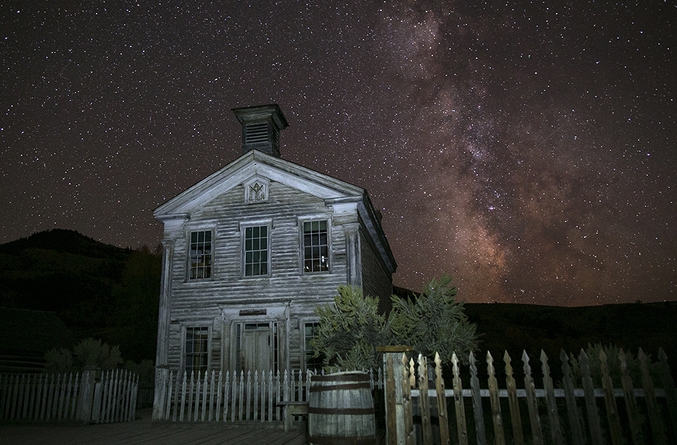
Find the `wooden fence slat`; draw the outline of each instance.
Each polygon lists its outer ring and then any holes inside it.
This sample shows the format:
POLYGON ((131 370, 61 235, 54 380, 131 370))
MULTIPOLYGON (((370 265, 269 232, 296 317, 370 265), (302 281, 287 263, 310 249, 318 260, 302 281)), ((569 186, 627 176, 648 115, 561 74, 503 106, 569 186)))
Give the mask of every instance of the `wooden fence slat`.
POLYGON ((76 399, 77 401, 81 396, 79 380, 81 379, 81 375, 79 373, 75 373, 75 378, 73 390, 73 404, 71 410, 71 414, 70 418, 74 421, 76 417, 77 407, 76 399))
POLYGON ((468 438, 464 403, 463 398, 462 382, 460 376, 459 360, 454 352, 452 355, 453 386, 454 394, 454 402, 456 417, 458 440, 460 445, 468 445, 468 438))
POLYGON ((540 417, 538 413, 538 403, 536 399, 536 394, 534 381, 531 372, 531 367, 529 364, 530 359, 525 349, 522 355, 523 364, 524 362, 523 369, 525 374, 524 379, 527 398, 527 403, 529 414, 534 445, 544 445, 540 417))
POLYGON ((469 354, 469 358, 471 374, 470 384, 471 388, 473 412, 474 412, 475 425, 476 439, 479 444, 486 444, 486 437, 482 404, 479 379, 477 375, 477 371, 476 360, 472 351, 469 354))
POLYGON ((209 397, 209 381, 208 379, 209 373, 206 369, 204 372, 204 378, 202 386, 201 401, 201 407, 200 418, 199 416, 200 421, 207 421, 207 404, 209 397))
POLYGON ((30 399, 30 392, 31 374, 25 374, 23 380, 22 404, 21 414, 20 416, 22 420, 27 418, 29 399, 30 399))
POLYGON ((419 403, 422 427, 423 443, 428 444, 432 444, 432 427, 430 417, 430 405, 428 391, 428 376, 427 361, 426 357, 419 353, 418 362, 418 377, 420 393, 420 403, 419 403))
POLYGON ((519 403, 517 396, 516 383, 513 374, 513 369, 511 365, 511 359, 506 349, 504 354, 504 358, 506 377, 506 386, 508 394, 509 405, 511 417, 511 422, 513 433, 513 438, 515 445, 524 445, 524 441, 519 403))
POLYGON ((440 435, 440 445, 446 445, 450 444, 449 423, 447 410, 446 393, 444 379, 442 373, 442 362, 438 353, 436 351, 434 360, 435 364, 435 372, 436 392, 438 412, 440 435))
POLYGON ((647 358, 642 349, 639 347, 638 356, 642 377, 642 384, 645 396, 645 401, 647 408, 647 412, 651 427, 653 442, 657 445, 667 445, 667 439, 665 435, 665 431, 655 397, 655 393, 653 383, 649 373, 647 358))
POLYGON ((552 440, 555 445, 564 445, 564 440, 559 419, 559 415, 555 398, 554 387, 553 381, 551 375, 547 356, 542 349, 540 357, 541 360, 546 403, 548 410, 548 416, 552 440))
POLYGON ((584 443, 583 432, 581 428, 578 406, 575 398, 573 381, 571 373, 571 368, 568 362, 569 359, 567 353, 562 349, 560 355, 560 360, 562 363, 563 383, 566 401, 572 444, 575 445, 583 445, 584 443))
POLYGON ((642 425, 637 406, 637 402, 635 398, 635 391, 628 367, 627 358, 624 351, 621 349, 618 354, 618 359, 620 363, 621 371, 621 384, 623 388, 623 397, 625 401, 625 409, 627 413, 630 430, 633 445, 645 445, 644 436, 642 432, 642 425))
POLYGON ((662 383, 666 398, 666 404, 668 408, 669 416, 671 421, 673 437, 677 435, 677 392, 670 368, 667 362, 668 357, 662 347, 660 347, 658 356, 661 364, 662 378, 662 383))
POLYGON ((186 399, 187 395, 186 392, 188 383, 187 380, 187 372, 184 371, 182 384, 181 385, 181 397, 179 417, 178 421, 183 423, 184 419, 184 415, 186 406, 186 399))
POLYGON ((397 445, 397 415, 396 404, 395 392, 396 379, 393 362, 393 354, 386 354, 386 381, 385 400, 387 408, 386 409, 386 425, 387 445, 397 445))
POLYGON ((487 365, 489 394, 492 414, 492 418, 494 433, 494 441, 495 445, 506 445, 499 394, 498 383, 495 374, 495 369, 493 363, 493 358, 490 352, 487 351, 486 361, 487 365))
POLYGON ((579 359, 581 366, 582 380, 585 397, 586 410, 588 415, 589 425, 593 445, 604 445, 602 434, 600 419, 594 393, 594 388, 590 370, 588 357, 583 349, 581 349, 579 359))
POLYGON ((609 372, 607 357, 603 350, 599 354, 600 366, 602 373, 602 384, 604 392, 604 396, 607 418, 612 441, 613 445, 621 445, 623 441, 619 415, 614 394, 613 382, 609 372))
POLYGON ((402 410, 404 414, 404 441, 406 445, 414 445, 415 441, 414 432, 414 419, 411 398, 412 379, 414 376, 414 358, 410 359, 407 363, 407 354, 402 352, 402 410))

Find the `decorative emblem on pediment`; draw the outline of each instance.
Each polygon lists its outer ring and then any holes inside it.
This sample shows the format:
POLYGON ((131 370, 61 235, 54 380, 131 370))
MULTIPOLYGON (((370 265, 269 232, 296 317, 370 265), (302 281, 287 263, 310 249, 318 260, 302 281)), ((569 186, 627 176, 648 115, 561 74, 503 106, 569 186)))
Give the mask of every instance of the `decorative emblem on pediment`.
POLYGON ((244 184, 245 192, 245 202, 248 203, 266 202, 268 199, 268 181, 264 180, 260 178, 256 178, 247 182, 244 184))

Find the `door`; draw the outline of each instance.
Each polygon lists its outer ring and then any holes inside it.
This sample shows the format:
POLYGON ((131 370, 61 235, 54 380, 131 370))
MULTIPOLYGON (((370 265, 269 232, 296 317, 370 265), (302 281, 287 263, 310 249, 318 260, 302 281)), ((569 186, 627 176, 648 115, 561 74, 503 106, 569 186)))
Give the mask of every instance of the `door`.
POLYGON ((252 372, 256 371, 268 373, 271 369, 273 354, 273 337, 270 323, 244 323, 241 341, 241 369, 246 373, 251 370, 252 372))

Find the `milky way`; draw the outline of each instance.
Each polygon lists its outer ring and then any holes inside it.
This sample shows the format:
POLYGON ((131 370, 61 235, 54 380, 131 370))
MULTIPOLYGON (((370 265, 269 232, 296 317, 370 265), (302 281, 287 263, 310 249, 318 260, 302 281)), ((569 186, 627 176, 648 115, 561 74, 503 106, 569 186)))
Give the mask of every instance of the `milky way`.
POLYGON ((291 125, 281 134, 283 158, 366 188, 375 206, 384 212, 383 224, 399 265, 394 284, 417 290, 432 277, 452 274, 462 300, 571 305, 677 299, 677 200, 676 9, 671 2, 642 2, 630 5, 601 2, 425 2, 265 2, 107 2, 14 2, 2 7, 0 163, 0 243, 54 227, 73 229, 104 242, 130 248, 159 243, 162 227, 151 217, 153 208, 240 156, 240 128, 231 108, 278 102, 291 125))

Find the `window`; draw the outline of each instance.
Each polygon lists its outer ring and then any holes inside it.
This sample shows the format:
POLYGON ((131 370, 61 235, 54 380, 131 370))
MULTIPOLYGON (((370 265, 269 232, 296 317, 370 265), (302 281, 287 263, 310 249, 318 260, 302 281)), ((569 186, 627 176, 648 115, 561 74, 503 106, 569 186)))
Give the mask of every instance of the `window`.
POLYGON ((310 221, 303 223, 304 272, 320 272, 329 270, 329 255, 328 240, 327 221, 310 221))
POLYGON ((304 339, 305 361, 305 370, 321 370, 323 366, 323 357, 314 357, 314 349, 311 344, 312 339, 316 337, 319 327, 319 322, 309 322, 304 324, 304 339))
POLYGON ((205 231, 199 231, 191 232, 190 236, 189 259, 189 279, 193 280, 211 278, 212 274, 212 254, 213 250, 212 241, 212 233, 209 229, 205 231))
POLYGON ((245 276, 253 276, 268 275, 268 226, 255 226, 245 228, 245 244, 244 248, 245 258, 244 264, 245 276))
POLYGON ((193 371, 197 375, 207 370, 208 364, 209 348, 209 328, 204 326, 202 327, 186 327, 185 340, 185 371, 190 375, 193 371))

